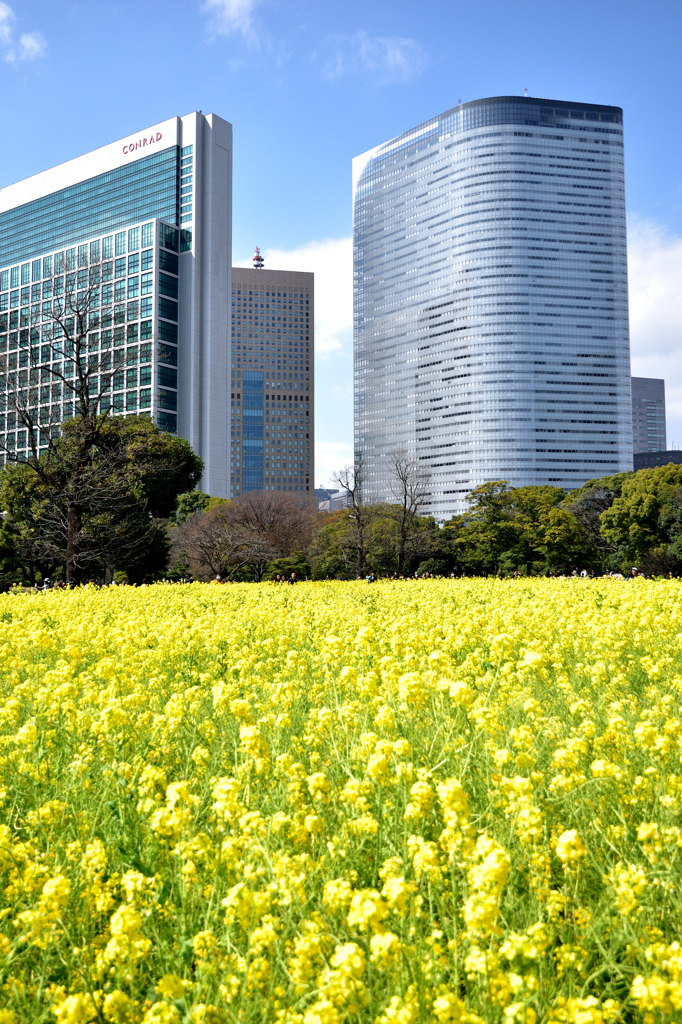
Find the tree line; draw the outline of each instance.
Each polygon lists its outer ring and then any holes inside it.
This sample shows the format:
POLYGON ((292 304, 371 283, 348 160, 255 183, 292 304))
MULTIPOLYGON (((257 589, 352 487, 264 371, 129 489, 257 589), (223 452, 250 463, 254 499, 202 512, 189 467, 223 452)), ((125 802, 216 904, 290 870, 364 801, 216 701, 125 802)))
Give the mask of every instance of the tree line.
POLYGON ((348 507, 331 514, 319 514, 311 495, 255 491, 230 502, 196 491, 204 466, 187 441, 159 430, 146 414, 121 417, 112 397, 119 375, 137 348, 124 344, 122 326, 106 342, 99 342, 96 300, 99 266, 86 268, 66 267, 64 294, 53 303, 51 320, 18 332, 18 350, 0 354, 0 414, 5 417, 0 449, 5 464, 0 474, 0 588, 58 577, 75 584, 88 580, 144 582, 162 578, 265 580, 295 571, 299 577, 353 579, 369 575, 465 575, 566 573, 578 568, 597 573, 634 566, 649 574, 682 572, 682 466, 672 465, 591 480, 572 493, 550 485, 513 488, 504 480, 487 483, 470 492, 466 511, 440 526, 425 512, 431 481, 417 459, 400 449, 389 456, 390 484, 387 501, 368 501, 362 461, 339 472, 335 482, 348 494, 348 507))
POLYGON ((634 565, 648 576, 682 573, 682 467, 675 464, 591 480, 572 493, 549 485, 512 487, 505 481, 490 482, 475 489, 467 497, 467 510, 439 527, 433 517, 422 513, 428 497, 429 481, 417 461, 401 450, 391 456, 391 502, 364 502, 362 465, 347 468, 334 481, 348 492, 348 507, 325 515, 291 495, 252 492, 233 502, 224 502, 194 493, 179 500, 172 552, 174 574, 191 574, 198 579, 268 579, 295 571, 299 577, 348 579, 392 575, 562 575, 582 570, 599 575, 611 571, 629 572, 634 565))
POLYGON ((364 502, 361 466, 347 467, 335 481, 347 491, 348 506, 331 514, 319 513, 314 502, 299 494, 252 491, 235 500, 213 497, 196 489, 203 465, 186 441, 160 431, 149 419, 102 416, 96 423, 96 441, 85 444, 94 429, 79 416, 65 423, 46 451, 6 465, 0 475, 0 588, 58 578, 75 583, 89 580, 140 583, 162 579, 181 580, 263 581, 296 572, 298 579, 354 579, 368 576, 455 575, 561 575, 584 569, 593 574, 637 568, 649 576, 682 572, 682 466, 672 465, 591 480, 573 493, 548 485, 513 488, 505 480, 486 483, 468 494, 466 511, 440 526, 422 510, 428 498, 428 482, 417 462, 402 451, 392 457, 392 501, 364 502))

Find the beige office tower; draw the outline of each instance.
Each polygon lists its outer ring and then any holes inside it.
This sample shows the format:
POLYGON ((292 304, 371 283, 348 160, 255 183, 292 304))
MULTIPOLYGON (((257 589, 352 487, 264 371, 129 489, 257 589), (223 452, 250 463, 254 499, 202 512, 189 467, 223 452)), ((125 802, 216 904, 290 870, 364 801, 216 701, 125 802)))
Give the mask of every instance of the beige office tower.
POLYGON ((230 496, 235 497, 253 490, 313 494, 314 482, 314 273, 266 270, 257 249, 253 269, 232 267, 231 350, 231 441, 230 496))

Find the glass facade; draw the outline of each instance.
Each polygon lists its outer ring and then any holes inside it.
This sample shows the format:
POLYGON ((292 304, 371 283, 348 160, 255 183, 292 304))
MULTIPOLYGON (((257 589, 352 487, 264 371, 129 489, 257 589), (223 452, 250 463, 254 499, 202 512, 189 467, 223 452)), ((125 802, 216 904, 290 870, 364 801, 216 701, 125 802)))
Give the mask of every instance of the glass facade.
POLYGON ((400 447, 415 455, 431 476, 428 512, 442 520, 465 509, 465 495, 484 482, 505 479, 515 486, 550 483, 571 490, 588 479, 632 468, 632 448, 622 112, 619 108, 516 97, 498 97, 458 106, 354 160, 354 315, 356 455, 362 458, 367 500, 390 498, 389 454, 400 447))
POLYGON ((235 497, 254 489, 312 493, 314 485, 314 346, 313 275, 308 273, 232 268, 231 374, 232 378, 230 495, 235 497))
POLYGON ((263 373, 256 371, 245 371, 243 375, 242 416, 243 474, 243 492, 263 489, 263 464, 264 410, 263 373))
POLYGON ((631 380, 633 436, 633 453, 658 452, 666 450, 665 380, 661 379, 634 377, 631 380))
MULTIPOLYGON (((47 431, 74 415, 73 394, 54 376, 62 372, 62 335, 53 320, 53 311, 58 313, 67 294, 78 300, 89 292, 87 356, 91 370, 90 391, 96 395, 110 377, 110 385, 100 402, 102 410, 109 409, 116 415, 153 415, 162 429, 177 433, 178 303, 160 295, 161 290, 177 295, 178 269, 178 230, 173 226, 151 220, 111 235, 79 241, 78 245, 55 252, 34 252, 36 258, 16 266, 0 267, 0 441, 23 456, 29 447, 25 430, 17 429, 12 393, 22 390, 47 431), (12 282, 26 279, 30 284, 9 290, 12 282)), ((42 446, 47 444, 46 433, 41 438, 42 446)))
POLYGON ((179 150, 173 146, 124 166, 96 176, 12 209, 0 213, 0 266, 33 259, 35 254, 74 245, 86 238, 108 233, 134 222, 157 218, 177 225, 179 202, 179 150))

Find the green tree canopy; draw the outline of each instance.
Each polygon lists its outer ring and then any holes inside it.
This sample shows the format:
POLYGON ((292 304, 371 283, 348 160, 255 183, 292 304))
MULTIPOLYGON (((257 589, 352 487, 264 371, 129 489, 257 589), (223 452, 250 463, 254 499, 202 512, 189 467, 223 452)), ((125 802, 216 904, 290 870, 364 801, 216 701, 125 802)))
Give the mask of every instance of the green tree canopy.
POLYGON ((161 431, 148 418, 108 418, 98 426, 97 444, 90 446, 84 456, 81 434, 84 425, 79 417, 64 423, 61 437, 53 441, 49 451, 36 464, 22 463, 6 466, 0 477, 0 500, 5 513, 4 538, 13 540, 15 555, 25 578, 34 578, 36 571, 51 576, 57 566, 67 563, 67 549, 73 554, 70 561, 76 580, 85 575, 110 574, 118 569, 127 571, 132 580, 150 572, 162 572, 167 561, 168 541, 163 523, 172 511, 178 493, 196 486, 204 466, 187 441, 161 431), (72 513, 74 503, 77 507, 77 516, 72 513))
POLYGON ((626 477, 622 482, 620 495, 615 498, 610 508, 604 511, 601 517, 601 532, 606 539, 619 548, 624 560, 638 566, 655 552, 657 557, 667 556, 676 559, 680 543, 680 509, 682 505, 682 465, 671 463, 665 466, 641 470, 626 477))

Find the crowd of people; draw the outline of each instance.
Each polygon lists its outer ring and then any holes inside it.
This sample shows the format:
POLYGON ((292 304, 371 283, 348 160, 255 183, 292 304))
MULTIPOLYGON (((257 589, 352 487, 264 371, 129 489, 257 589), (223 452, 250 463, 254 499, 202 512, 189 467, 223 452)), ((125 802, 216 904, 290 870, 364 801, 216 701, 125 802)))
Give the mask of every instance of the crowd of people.
MULTIPOLYGON (((571 572, 557 571, 545 574, 548 578, 563 579, 574 578, 592 580, 599 578, 622 580, 644 579, 647 575, 636 567, 632 567, 629 573, 625 574, 619 571, 609 571, 603 574, 597 574, 592 570, 574 568, 571 572)), ((77 586, 94 586, 99 587, 121 585, 121 581, 113 580, 109 583, 91 578, 78 583, 73 577, 66 580, 45 578, 40 582, 36 582, 31 589, 35 593, 51 590, 70 589, 77 586)), ((379 582, 396 582, 410 580, 439 579, 450 579, 461 578, 459 573, 451 572, 446 575, 426 572, 409 574, 398 573, 379 575, 371 571, 364 578, 368 584, 379 582)), ((273 578, 261 582, 295 585, 300 580, 296 572, 292 570, 291 574, 278 574, 273 578)), ((530 578, 517 569, 507 573, 500 571, 497 575, 500 580, 508 579, 517 580, 530 578)), ((164 584, 176 583, 185 584, 200 582, 188 575, 174 581, 164 577, 159 581, 164 584)), ((213 585, 225 585, 236 581, 229 578, 224 579, 218 575, 208 582, 213 585)), ((668 571, 667 578, 673 579, 673 573, 668 571)))

